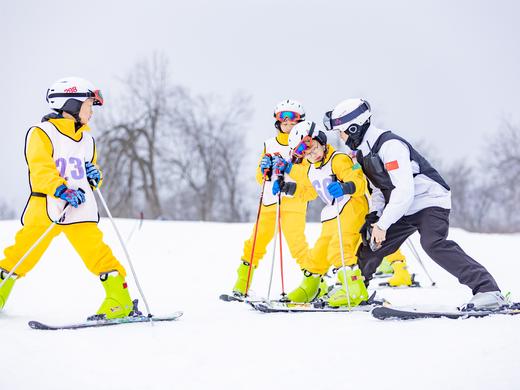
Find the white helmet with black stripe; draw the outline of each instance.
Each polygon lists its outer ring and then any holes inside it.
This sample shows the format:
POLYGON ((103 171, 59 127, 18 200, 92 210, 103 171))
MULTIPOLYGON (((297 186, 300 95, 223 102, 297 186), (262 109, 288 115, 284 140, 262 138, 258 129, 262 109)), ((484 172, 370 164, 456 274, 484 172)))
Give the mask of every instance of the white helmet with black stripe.
POLYGON ((74 116, 78 115, 82 103, 89 98, 93 98, 94 100, 93 105, 103 105, 104 100, 101 93, 90 81, 77 77, 70 77, 62 78, 51 85, 46 94, 46 99, 51 109, 59 113, 64 111, 74 116))
POLYGON ((360 144, 364 135, 370 124, 371 112, 371 108, 369 104, 366 100, 358 98, 343 100, 331 111, 326 112, 323 121, 325 128, 330 131, 332 130, 345 132, 349 137, 346 144, 352 149, 356 149, 360 144))

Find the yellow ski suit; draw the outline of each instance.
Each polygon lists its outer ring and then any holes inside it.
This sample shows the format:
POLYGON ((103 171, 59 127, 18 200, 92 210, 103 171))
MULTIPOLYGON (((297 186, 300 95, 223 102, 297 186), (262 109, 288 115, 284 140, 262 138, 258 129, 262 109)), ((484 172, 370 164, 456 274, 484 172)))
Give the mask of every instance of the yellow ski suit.
MULTIPOLYGON (((286 240, 291 254, 298 264, 307 263, 310 256, 309 247, 305 235, 305 226, 307 205, 308 201, 315 199, 317 195, 309 181, 302 183, 298 183, 293 197, 282 196, 280 209, 281 227, 284 236, 286 240)), ((273 238, 275 233, 276 213, 276 204, 265 205, 265 201, 261 208, 258 224, 256 242, 252 262, 253 266, 256 267, 265 254, 267 245, 273 238)), ((251 237, 245 241, 242 256, 243 261, 250 262, 254 237, 254 229, 251 237)), ((278 132, 275 141, 280 145, 280 150, 284 149, 288 149, 288 134, 278 132)), ((256 177, 258 184, 263 184, 263 177, 259 167, 258 167, 256 177)), ((268 197, 272 186, 267 181, 264 192, 264 197, 268 197)), ((261 158, 267 153, 277 152, 264 145, 264 151, 261 158)))
MULTIPOLYGON (((355 165, 348 155, 341 153, 336 153, 332 145, 327 145, 327 151, 323 162, 316 163, 313 168, 317 170, 323 169, 323 180, 330 174, 335 174, 338 180, 342 182, 354 182, 356 190, 345 203, 340 213, 340 219, 342 230, 342 237, 345 265, 353 265, 357 263, 356 253, 360 240, 360 229, 368 212, 368 201, 365 195, 366 189, 366 180, 359 165, 355 165)), ((298 184, 305 183, 312 185, 316 192, 326 203, 325 208, 330 207, 328 219, 322 211, 322 228, 320 236, 311 252, 311 256, 304 262, 300 264, 302 268, 316 274, 325 274, 331 266, 338 267, 342 266, 340 250, 338 228, 335 210, 336 206, 332 204, 323 181, 314 180, 311 184, 309 177, 312 169, 299 164, 293 166, 289 174, 298 184)))
MULTIPOLYGON (((42 195, 54 196, 56 189, 63 184, 67 185, 66 180, 60 175, 53 157, 53 145, 50 139, 42 129, 36 128, 31 132, 27 132, 25 155, 28 166, 30 186, 32 192, 25 209, 22 222, 24 226, 16 233, 14 245, 6 248, 4 252, 5 258, 0 261, 0 268, 10 271, 19 260, 47 229, 51 222, 47 212, 47 198, 42 195)), ((125 278, 126 270, 114 256, 111 250, 102 240, 103 235, 95 222, 81 222, 68 225, 56 225, 14 272, 20 277, 25 276, 36 264, 50 244, 54 237, 63 232, 78 253, 89 270, 96 275, 115 270, 125 278)), ((64 118, 54 118, 49 120, 64 137, 69 137, 77 142, 82 139, 84 131, 91 130, 86 124, 76 131, 73 120, 64 118)), ((96 154, 95 149, 92 163, 96 163, 96 154)))

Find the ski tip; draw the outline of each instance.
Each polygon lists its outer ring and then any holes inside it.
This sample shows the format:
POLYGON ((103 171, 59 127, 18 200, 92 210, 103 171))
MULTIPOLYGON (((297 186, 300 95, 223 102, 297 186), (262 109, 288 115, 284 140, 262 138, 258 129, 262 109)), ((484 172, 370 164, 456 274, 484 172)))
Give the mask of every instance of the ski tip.
POLYGON ((260 303, 252 303, 251 305, 254 309, 263 313, 270 313, 271 311, 269 307, 265 304, 262 302, 258 302, 260 303))
POLYGON ((33 329, 42 330, 53 329, 37 321, 29 321, 28 323, 29 327, 33 329))
POLYGON ((392 309, 382 306, 384 307, 376 307, 370 312, 373 317, 380 320, 398 320, 409 319, 413 317, 402 317, 391 314, 393 313, 392 309))
POLYGON ((247 299, 230 294, 221 294, 219 297, 220 300, 227 302, 243 302, 247 299))
POLYGON ((230 296, 227 294, 221 294, 219 297, 220 300, 227 302, 231 301, 230 296))

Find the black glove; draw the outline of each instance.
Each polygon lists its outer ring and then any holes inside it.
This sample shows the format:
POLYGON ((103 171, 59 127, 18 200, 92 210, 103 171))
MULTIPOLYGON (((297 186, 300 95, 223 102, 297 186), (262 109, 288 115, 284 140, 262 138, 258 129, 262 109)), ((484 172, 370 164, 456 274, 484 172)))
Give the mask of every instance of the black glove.
POLYGON ((290 196, 294 195, 294 194, 296 190, 296 183, 292 182, 286 182, 281 179, 279 179, 275 181, 273 185, 272 190, 273 195, 277 195, 280 191, 290 196))
POLYGON ((363 245, 367 246, 370 244, 372 228, 372 224, 376 223, 379 219, 379 218, 376 211, 373 211, 365 216, 365 222, 361 228, 360 231, 361 236, 363 245))
POLYGON ((337 181, 333 181, 327 186, 327 190, 332 197, 334 198, 338 198, 346 194, 349 195, 355 193, 356 189, 355 183, 350 181, 351 182, 345 182, 345 183, 337 181))

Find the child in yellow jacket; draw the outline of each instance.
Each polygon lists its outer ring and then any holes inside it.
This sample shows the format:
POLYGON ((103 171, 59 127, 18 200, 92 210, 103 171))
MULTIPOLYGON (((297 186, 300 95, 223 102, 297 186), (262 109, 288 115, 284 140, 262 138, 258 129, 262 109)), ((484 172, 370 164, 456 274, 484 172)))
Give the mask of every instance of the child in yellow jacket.
POLYGON ((309 183, 325 204, 321 213, 322 231, 306 262, 300 263, 304 276, 300 286, 287 295, 292 302, 309 302, 317 297, 322 276, 332 265, 342 287, 332 294, 327 301, 330 306, 340 306, 349 304, 355 306, 368 299, 368 294, 358 267, 356 253, 360 240, 359 232, 368 211, 368 201, 366 195, 366 180, 361 169, 357 168, 350 157, 346 154, 335 151, 327 142, 325 133, 317 129, 315 123, 307 121, 295 126, 289 137, 289 145, 292 151, 293 162, 279 161, 282 170, 296 181, 297 185, 309 183), (342 230, 342 248, 340 249, 340 240, 337 221, 338 211, 342 230), (301 164, 306 160, 311 164, 307 168, 301 164), (344 269, 340 250, 343 250, 344 269), (348 297, 346 291, 346 284, 348 288, 348 297))
POLYGON ((25 155, 29 172, 30 195, 22 217, 22 228, 16 235, 14 245, 4 249, 5 258, 0 261, 0 310, 3 308, 16 280, 25 276, 37 263, 54 238, 61 233, 64 233, 91 272, 99 276, 106 293, 106 297, 94 318, 117 318, 129 315, 134 308, 125 281, 126 271, 103 240, 103 236, 97 225, 99 216, 93 190, 101 184, 101 173, 96 165, 97 156, 94 140, 89 133, 88 123, 93 113, 92 105, 103 105, 103 98, 90 82, 75 76, 59 80, 48 89, 47 100, 50 106, 56 113, 45 116, 40 123, 30 128, 27 133, 25 143, 25 155), (54 220, 56 224, 51 230, 20 264, 11 276, 7 277, 19 261, 45 232, 54 220))
MULTIPOLYGON (((288 99, 279 103, 274 109, 275 124, 277 135, 266 140, 256 176, 257 182, 261 185, 265 184, 262 202, 257 223, 256 238, 254 229, 250 238, 245 241, 240 264, 237 270, 237 279, 233 289, 234 296, 244 296, 251 285, 253 273, 259 262, 266 253, 266 247, 275 235, 277 197, 272 190, 280 183, 272 172, 273 157, 277 154, 289 158, 289 152, 288 138, 293 127, 305 118, 305 111, 301 103, 288 99)), ((309 247, 305 235, 305 226, 307 205, 308 201, 315 199, 316 195, 311 185, 295 187, 293 180, 286 175, 283 179, 285 190, 281 199, 280 210, 281 228, 288 245, 291 254, 299 264, 305 263, 309 256, 309 247)))

